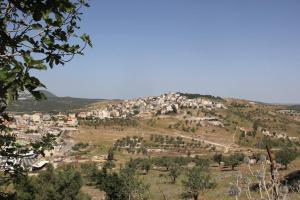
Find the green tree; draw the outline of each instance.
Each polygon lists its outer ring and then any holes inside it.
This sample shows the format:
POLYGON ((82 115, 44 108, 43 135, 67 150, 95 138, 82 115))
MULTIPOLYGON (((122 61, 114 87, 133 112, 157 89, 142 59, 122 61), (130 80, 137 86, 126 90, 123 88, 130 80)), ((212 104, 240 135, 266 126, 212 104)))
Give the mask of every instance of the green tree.
POLYGON ((98 181, 97 183, 100 189, 104 191, 106 194, 106 198, 109 200, 138 200, 147 199, 146 194, 147 189, 148 191, 148 186, 144 185, 139 179, 136 173, 135 169, 127 167, 121 169, 119 173, 108 173, 105 171, 101 171, 97 177, 98 177, 98 181))
POLYGON ((112 161, 106 161, 103 166, 103 168, 108 169, 113 169, 115 167, 115 163, 112 161))
POLYGON ((172 164, 169 170, 169 176, 171 177, 173 185, 174 184, 176 183, 176 179, 179 175, 180 176, 182 168, 178 163, 173 163, 173 166, 172 164))
POLYGON ((214 161, 219 164, 220 167, 223 157, 224 156, 220 153, 217 153, 213 155, 213 161, 214 161))
POLYGON ((293 149, 288 148, 284 148, 282 149, 275 154, 276 160, 277 162, 284 165, 286 170, 288 168, 288 164, 289 164, 296 159, 298 155, 297 151, 296 151, 293 149))
POLYGON ((209 159, 199 158, 201 157, 196 157, 194 160, 195 163, 197 167, 204 169, 202 170, 207 170, 209 169, 210 161, 209 159))
POLYGON ((150 159, 146 158, 147 159, 143 159, 140 164, 140 167, 142 171, 143 169, 146 173, 147 175, 152 166, 152 163, 150 159))
MULTIPOLYGON (((7 106, 14 100, 17 100, 20 91, 27 91, 32 94, 35 99, 40 100, 46 98, 38 89, 45 87, 38 78, 31 74, 36 70, 46 70, 57 65, 63 65, 78 54, 82 55, 84 48, 88 45, 92 45, 88 35, 84 34, 79 37, 76 33, 79 28, 79 24, 82 8, 88 6, 86 0, 42 0, 38 1, 26 0, 21 1, 15 0, 4 0, 0 2, 0 102, 0 154, 9 160, 14 159, 18 160, 25 153, 33 150, 35 153, 43 155, 44 150, 52 148, 53 136, 47 135, 40 142, 26 146, 22 146, 16 142, 16 138, 9 133, 10 129, 5 126, 5 122, 12 120, 8 115, 6 111, 7 106)), ((0 180, 0 184, 8 184, 16 174, 22 173, 22 168, 7 161, 8 169, 5 174, 5 177, 1 175, 0 180)), ((0 198, 5 199, 5 194, 1 193, 0 198)))
POLYGON ((184 189, 185 187, 184 191, 183 196, 189 198, 193 198, 194 200, 198 200, 200 196, 201 193, 206 191, 206 190, 214 188, 216 185, 216 184, 211 178, 210 174, 206 171, 204 170, 200 167, 194 167, 188 171, 186 180, 183 181, 184 189))
POLYGON ((79 172, 77 172, 74 168, 70 167, 66 167, 65 169, 61 170, 55 170, 50 164, 46 171, 42 172, 36 177, 20 176, 14 183, 16 192, 15 199, 20 200, 51 200, 55 199, 64 200, 68 200, 72 199, 75 200, 85 200, 90 198, 80 192, 81 187, 83 183, 79 172))
POLYGON ((120 174, 119 175, 121 179, 124 183, 124 187, 123 190, 125 193, 126 197, 125 199, 131 200, 135 200, 146 199, 146 191, 148 190, 148 186, 144 185, 139 179, 135 170, 130 168, 124 168, 120 170, 120 174))
POLYGON ((224 158, 224 164, 227 166, 231 166, 232 170, 236 169, 234 168, 236 167, 243 161, 244 157, 244 156, 245 155, 236 153, 234 154, 233 154, 229 156, 224 158))
POLYGON ((125 194, 123 191, 123 182, 117 173, 108 174, 106 171, 103 171, 99 173, 97 177, 97 184, 99 188, 105 192, 107 200, 121 200, 125 199, 125 194))
POLYGON ((114 159, 114 150, 111 148, 108 150, 107 161, 113 161, 114 159))
POLYGON ((154 164, 159 167, 165 167, 167 172, 168 171, 169 171, 170 168, 173 163, 172 160, 172 158, 165 156, 157 158, 154 159, 154 164))
POLYGON ((96 163, 91 162, 89 163, 84 163, 80 165, 80 170, 81 168, 80 172, 81 172, 83 177, 88 181, 91 182, 95 182, 96 180, 96 179, 98 172, 98 168, 96 164, 96 163))

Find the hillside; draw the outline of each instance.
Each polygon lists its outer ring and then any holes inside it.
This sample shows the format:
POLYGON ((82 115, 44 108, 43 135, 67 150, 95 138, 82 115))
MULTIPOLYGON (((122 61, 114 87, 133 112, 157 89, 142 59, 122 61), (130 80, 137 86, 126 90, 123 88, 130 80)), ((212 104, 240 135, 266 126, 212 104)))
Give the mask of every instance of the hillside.
POLYGON ((292 141, 299 145, 300 113, 295 110, 288 110, 289 106, 267 104, 244 100, 232 99, 224 99, 207 95, 180 93, 171 93, 153 97, 148 97, 116 102, 103 102, 99 104, 93 104, 93 108, 89 106, 89 109, 93 115, 89 117, 87 113, 79 116, 85 118, 98 118, 98 125, 93 122, 88 122, 85 124, 95 126, 102 125, 119 124, 118 118, 133 118, 139 121, 143 126, 141 130, 134 128, 136 132, 148 130, 154 133, 162 133, 174 136, 180 136, 196 140, 202 140, 206 143, 215 146, 219 149, 225 151, 232 149, 238 149, 239 147, 264 148, 266 144, 272 143, 272 146, 279 146, 290 143, 292 141), (105 121, 105 118, 111 118, 110 122, 105 121), (114 118, 117 121, 113 122, 114 118))
MULTIPOLYGON (((80 108, 77 117, 79 124, 76 134, 65 135, 64 140, 65 146, 58 150, 57 154, 52 157, 58 160, 58 166, 63 166, 71 161, 78 164, 74 165, 84 177, 88 177, 84 169, 91 170, 109 166, 109 171, 119 173, 120 166, 132 166, 137 171, 137 175, 144 184, 149 185, 149 194, 151 198, 159 200, 167 199, 182 200, 183 181, 187 179, 187 175, 192 166, 204 167, 217 182, 216 188, 206 194, 206 200, 222 199, 227 200, 233 199, 227 193, 231 182, 235 181, 237 173, 248 174, 249 165, 244 162, 244 157, 253 160, 251 166, 255 171, 262 166, 259 159, 266 154, 265 147, 270 146, 275 154, 284 147, 300 150, 300 112, 293 110, 287 105, 275 105, 245 100, 221 98, 208 95, 181 93, 169 93, 158 96, 147 97, 125 100, 94 100, 65 97, 58 97, 50 93, 44 92, 49 99, 42 102, 36 102, 27 94, 22 96, 22 100, 15 103, 15 111, 19 105, 23 112, 27 109, 43 111, 72 110, 80 108), (234 155, 239 157, 236 166, 232 167, 230 161, 234 155), (114 159, 107 162, 108 152, 112 152, 114 159), (172 177, 173 170, 181 170, 176 172, 176 178, 172 177), (219 162, 215 161, 216 156, 221 156, 219 162), (62 151, 67 152, 62 159, 62 151), (163 198, 161 191, 166 191, 163 198), (178 168, 171 168, 176 164, 178 168)), ((83 190, 95 199, 105 194, 103 190, 99 190, 92 179, 87 179, 83 190)), ((283 176, 300 167, 300 159, 296 158, 289 164, 288 169, 282 168, 279 174, 283 176)), ((253 192, 254 199, 258 199, 259 192, 253 192)), ((300 199, 296 196, 291 196, 291 200, 300 199)), ((240 199, 246 199, 242 195, 240 199)))
MULTIPOLYGON (((160 200, 169 199, 177 200, 182 199, 183 182, 187 177, 188 170, 194 165, 202 167, 206 165, 211 176, 217 183, 216 187, 209 192, 205 193, 205 199, 210 200, 220 199, 229 200, 233 199, 228 193, 231 183, 235 182, 237 176, 249 177, 255 181, 255 177, 250 177, 252 170, 256 172, 267 169, 266 176, 270 178, 269 168, 265 168, 265 163, 261 161, 267 153, 265 149, 267 144, 276 155, 280 149, 289 148, 289 152, 295 149, 299 152, 300 120, 300 113, 295 110, 289 110, 289 105, 275 105, 245 100, 233 99, 224 99, 207 95, 179 93, 170 93, 152 97, 147 97, 115 102, 103 102, 95 104, 89 108, 91 112, 83 112, 78 115, 80 122, 78 133, 71 136, 78 147, 85 147, 73 152, 72 156, 80 158, 79 162, 83 160, 87 162, 94 161, 98 167, 103 166, 107 163, 97 163, 107 156, 108 152, 114 151, 114 158, 112 167, 112 172, 119 172, 119 166, 126 166, 126 163, 137 168, 140 180, 145 184, 149 185, 149 193, 151 198, 160 200), (174 169, 178 176, 176 180, 170 181, 174 169), (233 157, 237 166, 232 168, 230 164, 233 157), (181 165, 178 172, 172 166, 181 165), (245 162, 245 158, 251 160, 251 164, 245 162)), ((300 160, 298 155, 289 165, 288 169, 280 168, 279 174, 283 176, 300 167, 300 160)), ((259 199, 259 192, 253 192, 253 199, 259 199)), ((289 199, 295 200, 300 198, 292 193, 289 199)), ((99 195, 87 190, 94 198, 99 195)), ((239 199, 247 199, 244 193, 239 199)))
POLYGON ((46 95, 47 99, 42 101, 38 101, 34 100, 30 94, 26 93, 21 94, 19 100, 14 102, 10 107, 9 105, 8 111, 13 112, 24 112, 28 113, 35 112, 66 112, 74 110, 81 109, 93 103, 104 101, 101 99, 87 99, 83 98, 65 97, 59 97, 55 95, 48 91, 44 91, 42 92, 46 95))

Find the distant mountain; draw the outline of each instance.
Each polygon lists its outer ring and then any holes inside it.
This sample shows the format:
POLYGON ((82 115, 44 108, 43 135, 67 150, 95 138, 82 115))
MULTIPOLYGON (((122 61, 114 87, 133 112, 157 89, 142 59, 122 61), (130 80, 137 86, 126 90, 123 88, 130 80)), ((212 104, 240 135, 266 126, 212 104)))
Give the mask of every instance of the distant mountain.
MULTIPOLYGON (((20 92, 19 95, 18 100, 24 100, 33 99, 33 97, 29 92, 25 91, 24 92, 20 92)), ((39 90, 48 98, 57 97, 57 96, 50 92, 46 90, 39 90)))
POLYGON ((63 97, 58 97, 50 92, 48 91, 42 91, 48 99, 41 101, 37 101, 28 93, 21 93, 18 100, 8 107, 8 111, 13 112, 29 113, 34 112, 65 112, 77 110, 85 107, 93 103, 103 101, 103 99, 87 99, 83 98, 63 97))
POLYGON ((33 98, 31 94, 30 93, 26 91, 27 92, 20 92, 19 95, 18 99, 20 100, 24 100, 31 99, 33 98))
POLYGON ((42 90, 42 93, 48 98, 57 98, 57 96, 50 92, 46 90, 42 90))

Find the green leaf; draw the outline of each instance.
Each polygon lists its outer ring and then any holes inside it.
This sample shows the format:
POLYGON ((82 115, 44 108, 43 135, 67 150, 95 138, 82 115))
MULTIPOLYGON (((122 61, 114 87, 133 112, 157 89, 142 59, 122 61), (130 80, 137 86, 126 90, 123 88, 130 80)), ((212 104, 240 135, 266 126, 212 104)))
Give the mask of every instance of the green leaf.
POLYGON ((38 23, 34 24, 32 24, 32 28, 34 29, 38 29, 37 30, 42 28, 42 25, 38 23))
POLYGON ((44 93, 43 93, 40 91, 31 91, 31 93, 35 99, 41 101, 39 100, 43 100, 47 99, 47 98, 44 93))
POLYGON ((91 47, 92 47, 92 43, 89 36, 90 35, 84 34, 79 38, 83 39, 81 40, 85 42, 91 47))

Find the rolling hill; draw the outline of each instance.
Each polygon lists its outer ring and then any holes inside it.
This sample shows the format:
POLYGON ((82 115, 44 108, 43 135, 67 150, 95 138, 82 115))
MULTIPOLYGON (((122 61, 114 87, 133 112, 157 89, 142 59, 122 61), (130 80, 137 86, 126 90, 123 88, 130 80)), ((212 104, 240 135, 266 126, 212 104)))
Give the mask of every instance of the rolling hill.
POLYGON ((8 111, 13 112, 29 113, 34 112, 66 112, 81 109, 93 103, 103 101, 103 99, 87 99, 83 98, 65 97, 59 97, 55 95, 48 91, 41 91, 46 95, 47 99, 42 101, 36 101, 30 94, 26 93, 22 93, 20 96, 19 100, 18 100, 14 102, 8 107, 8 111))

